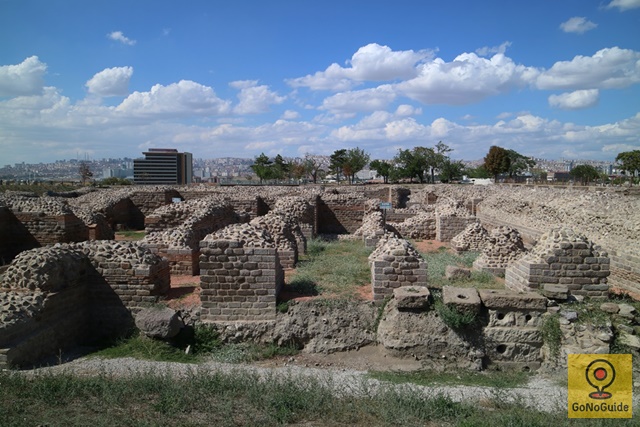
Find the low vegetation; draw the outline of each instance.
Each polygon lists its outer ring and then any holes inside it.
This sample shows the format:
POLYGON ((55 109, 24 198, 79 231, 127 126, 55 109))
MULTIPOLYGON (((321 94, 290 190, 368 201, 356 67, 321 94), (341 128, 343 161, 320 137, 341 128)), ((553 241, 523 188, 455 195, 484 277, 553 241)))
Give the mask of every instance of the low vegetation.
POLYGON ((494 371, 474 372, 470 371, 450 372, 440 372, 428 370, 423 370, 419 371, 408 372, 392 371, 373 371, 369 373, 369 377, 394 384, 399 384, 408 383, 423 386, 434 386, 438 385, 455 386, 463 385, 466 386, 476 386, 506 388, 513 388, 525 386, 531 376, 530 373, 519 371, 494 371))
POLYGON ((307 255, 302 258, 288 284, 286 289, 305 295, 316 295, 320 293, 326 295, 333 295, 341 297, 353 298, 357 297, 357 288, 370 282, 370 271, 367 258, 371 252, 370 248, 365 248, 361 241, 340 240, 328 242, 316 239, 309 242, 307 249, 307 255))
POLYGON ((476 252, 465 252, 457 255, 444 246, 440 246, 437 251, 431 252, 421 252, 422 256, 427 262, 427 266, 428 282, 430 287, 440 287, 447 285, 461 287, 470 287, 488 289, 500 289, 504 287, 501 281, 488 272, 471 270, 471 278, 467 279, 448 280, 445 276, 446 267, 450 265, 468 268, 472 267, 473 263, 480 254, 476 252))
POLYGON ((126 230, 124 231, 119 231, 115 233, 115 235, 117 240, 122 240, 135 241, 143 239, 145 236, 145 231, 143 230, 137 231, 139 230, 126 230))
POLYGON ((337 396, 328 382, 318 378, 308 377, 304 381, 288 375, 260 374, 244 370, 235 370, 231 372, 213 371, 189 373, 177 378, 161 371, 114 377, 103 374, 91 377, 45 373, 30 375, 13 372, 0 372, 0 426, 62 425, 69 426, 142 426, 165 425, 206 426, 256 426, 299 425, 336 426, 340 425, 369 426, 395 425, 400 426, 544 426, 612 426, 627 425, 624 420, 568 420, 565 412, 545 413, 525 408, 523 402, 505 403, 498 393, 481 402, 456 402, 445 395, 424 396, 414 391, 383 386, 375 390, 365 388, 362 394, 337 396))
POLYGON ((541 323, 540 329, 544 343, 548 346, 551 357, 556 358, 559 356, 563 335, 560 327, 559 316, 558 314, 553 314, 545 317, 541 323))

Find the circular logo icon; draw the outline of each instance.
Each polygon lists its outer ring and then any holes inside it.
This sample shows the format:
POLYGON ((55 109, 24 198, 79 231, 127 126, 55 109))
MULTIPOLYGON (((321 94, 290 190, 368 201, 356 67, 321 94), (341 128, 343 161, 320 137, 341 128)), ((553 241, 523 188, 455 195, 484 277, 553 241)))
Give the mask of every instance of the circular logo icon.
POLYGON ((603 359, 595 359, 587 367, 585 371, 587 383, 597 390, 588 395, 593 399, 603 400, 604 399, 608 399, 612 397, 611 393, 604 391, 614 382, 616 374, 614 366, 607 360, 603 359))

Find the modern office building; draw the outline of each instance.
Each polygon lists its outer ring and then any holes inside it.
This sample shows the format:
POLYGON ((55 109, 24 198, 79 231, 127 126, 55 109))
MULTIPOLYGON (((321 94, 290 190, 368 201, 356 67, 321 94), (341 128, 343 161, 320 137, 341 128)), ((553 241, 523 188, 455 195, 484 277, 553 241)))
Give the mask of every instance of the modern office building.
POLYGON ((159 149, 153 148, 147 152, 143 152, 145 159, 134 159, 134 183, 140 185, 174 185, 191 184, 193 176, 193 165, 191 153, 180 153, 175 149, 159 149))

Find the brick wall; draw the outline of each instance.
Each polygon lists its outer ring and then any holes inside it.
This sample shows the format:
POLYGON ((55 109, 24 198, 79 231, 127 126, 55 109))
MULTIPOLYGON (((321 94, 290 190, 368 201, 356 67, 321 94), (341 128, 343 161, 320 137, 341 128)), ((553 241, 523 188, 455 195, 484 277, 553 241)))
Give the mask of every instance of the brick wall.
POLYGON ((201 319, 206 322, 235 321, 274 320, 276 315, 276 303, 278 295, 284 283, 284 274, 275 248, 265 248, 243 247, 240 242, 229 240, 205 240, 201 242, 200 253, 201 298, 202 304, 201 319))
POLYGON ((474 223, 477 219, 474 217, 464 217, 448 216, 436 214, 436 240, 447 242, 460 233, 470 224, 474 223))

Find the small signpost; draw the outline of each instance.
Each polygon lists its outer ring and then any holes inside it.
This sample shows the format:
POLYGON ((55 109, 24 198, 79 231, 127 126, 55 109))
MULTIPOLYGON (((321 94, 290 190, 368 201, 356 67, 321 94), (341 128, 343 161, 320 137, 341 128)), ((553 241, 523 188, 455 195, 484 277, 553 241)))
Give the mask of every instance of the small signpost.
POLYGON ((383 226, 386 231, 386 215, 387 211, 392 209, 392 203, 388 202, 381 202, 379 205, 380 208, 383 212, 383 226))

